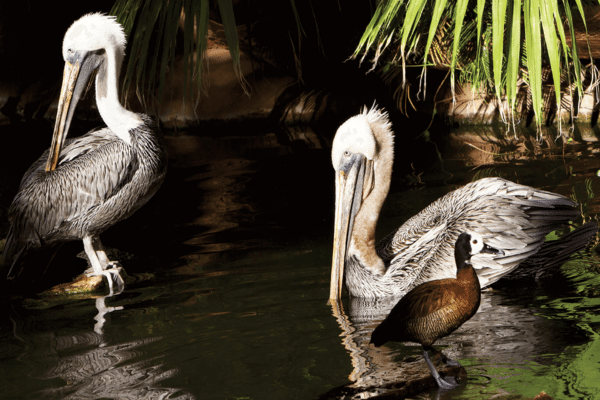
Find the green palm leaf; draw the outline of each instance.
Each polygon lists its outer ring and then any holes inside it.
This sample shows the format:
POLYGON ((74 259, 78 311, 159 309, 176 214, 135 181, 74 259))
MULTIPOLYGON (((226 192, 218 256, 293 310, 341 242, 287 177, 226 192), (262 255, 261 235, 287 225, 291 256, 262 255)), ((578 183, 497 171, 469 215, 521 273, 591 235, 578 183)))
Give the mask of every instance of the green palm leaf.
MULTIPOLYGON (((183 15, 183 40, 182 69, 184 100, 193 97, 194 93, 199 93, 205 79, 203 77, 204 64, 207 47, 207 42, 209 7, 209 0, 175 0, 167 2, 152 0, 116 0, 111 12, 123 26, 130 42, 129 59, 123 84, 126 91, 134 82, 138 97, 146 109, 146 96, 162 99, 167 79, 167 69, 173 72, 180 21, 183 15), (193 79, 197 82, 194 90, 193 79)), ((223 24, 225 35, 236 74, 244 90, 249 91, 241 71, 239 42, 233 9, 232 0, 217 0, 223 24)))
POLYGON ((527 54, 527 63, 529 84, 532 94, 533 110, 535 114, 536 121, 541 124, 542 86, 542 51, 540 37, 541 37, 539 0, 524 0, 524 17, 525 39, 527 54))
POLYGON ((521 42, 521 0, 514 0, 511 4, 512 14, 508 14, 510 17, 509 29, 507 30, 509 47, 507 57, 506 80, 506 95, 511 111, 514 111, 517 97, 519 73, 521 54, 522 43, 521 42))
POLYGON ((407 52, 412 51, 423 56, 415 62, 427 66, 433 62, 445 67, 445 57, 437 57, 438 54, 450 53, 451 85, 454 94, 455 71, 461 70, 461 81, 472 83, 478 89, 483 83, 500 101, 504 95, 508 102, 511 114, 515 111, 520 79, 524 78, 529 86, 536 123, 542 124, 543 86, 542 73, 543 65, 549 65, 551 72, 556 103, 560 104, 561 92, 561 78, 565 77, 569 82, 574 81, 578 90, 582 91, 581 66, 578 56, 571 6, 584 18, 583 11, 589 0, 563 0, 561 5, 558 0, 385 0, 380 2, 353 55, 363 61, 369 52, 375 52, 374 65, 383 56, 386 60, 387 76, 398 75, 389 73, 389 68, 406 68, 407 52), (447 47, 435 50, 436 58, 428 59, 434 42, 447 47), (443 27, 444 21, 453 21, 452 30, 448 32, 443 27), (451 49, 445 40, 448 36, 452 39, 451 49), (567 46, 568 35, 573 45, 567 46), (424 46, 418 45, 423 38, 424 46))
POLYGON ((504 28, 507 4, 507 0, 492 0, 492 32, 493 30, 492 39, 492 50, 493 72, 496 95, 500 100, 502 87, 504 46, 503 42, 504 40, 504 28))

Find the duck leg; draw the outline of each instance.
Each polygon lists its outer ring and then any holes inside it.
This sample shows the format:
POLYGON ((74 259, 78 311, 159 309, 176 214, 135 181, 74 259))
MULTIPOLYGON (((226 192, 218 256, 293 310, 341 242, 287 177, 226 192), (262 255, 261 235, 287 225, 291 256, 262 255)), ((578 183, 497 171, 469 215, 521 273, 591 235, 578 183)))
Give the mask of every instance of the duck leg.
POLYGON ((458 384, 452 383, 445 380, 441 378, 435 367, 431 361, 429 357, 428 351, 429 350, 425 349, 423 354, 426 362, 427 363, 432 375, 436 381, 439 387, 447 390, 455 388, 459 385, 458 384))
POLYGON ((438 354, 440 355, 440 356, 435 364, 436 367, 439 366, 440 362, 450 366, 455 366, 462 367, 462 365, 457 361, 451 359, 446 356, 443 352, 436 349, 432 346, 427 348, 429 350, 433 351, 434 356, 438 354))
POLYGON ((92 272, 85 273, 89 277, 94 276, 103 275, 107 278, 111 296, 113 293, 113 280, 117 285, 117 291, 119 292, 123 290, 124 286, 124 282, 119 273, 121 267, 117 267, 115 262, 110 262, 107 257, 98 236, 94 235, 95 236, 86 236, 83 238, 84 248, 92 266, 92 272))
POLYGON ((447 365, 451 366, 455 366, 462 367, 462 366, 458 361, 448 358, 444 353, 440 351, 441 359, 442 362, 447 365))

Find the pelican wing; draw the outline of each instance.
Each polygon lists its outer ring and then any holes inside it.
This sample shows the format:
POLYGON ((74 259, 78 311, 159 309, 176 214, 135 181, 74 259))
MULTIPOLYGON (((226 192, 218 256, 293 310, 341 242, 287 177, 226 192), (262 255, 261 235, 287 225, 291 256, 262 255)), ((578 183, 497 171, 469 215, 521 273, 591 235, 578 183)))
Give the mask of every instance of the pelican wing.
POLYGON ((456 277, 456 267, 454 259, 454 244, 459 234, 464 231, 478 232, 490 246, 504 251, 504 257, 482 254, 472 257, 472 263, 478 274, 482 288, 487 286, 514 269, 524 260, 538 251, 548 233, 579 216, 575 202, 563 196, 521 185, 499 178, 486 178, 471 183, 448 194, 431 204, 381 241, 377 247, 378 254, 389 265, 386 275, 392 277, 401 274, 403 269, 417 267, 421 270, 414 272, 418 275, 411 287, 433 279, 456 277))
MULTIPOLYGON (((94 210, 101 207, 115 197, 124 186, 130 183, 138 166, 137 158, 128 145, 114 136, 107 128, 70 140, 61 153, 59 166, 55 171, 45 172, 44 167, 48 155, 46 151, 29 169, 22 180, 20 189, 9 210, 9 217, 11 227, 5 251, 5 262, 11 260, 22 248, 37 247, 57 241, 81 238, 85 228, 89 228, 90 219, 95 214, 94 210)), ((97 226, 98 233, 110 226, 107 222, 107 226, 97 226)), ((106 218, 115 217, 107 214, 106 218)))

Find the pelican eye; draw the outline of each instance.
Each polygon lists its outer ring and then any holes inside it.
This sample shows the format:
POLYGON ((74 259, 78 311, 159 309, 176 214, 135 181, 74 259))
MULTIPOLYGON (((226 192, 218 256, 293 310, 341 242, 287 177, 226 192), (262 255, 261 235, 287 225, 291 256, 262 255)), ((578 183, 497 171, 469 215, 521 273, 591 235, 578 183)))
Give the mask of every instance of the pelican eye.
POLYGON ((349 157, 351 153, 349 153, 351 152, 347 150, 345 151, 344 152, 344 156, 349 157))

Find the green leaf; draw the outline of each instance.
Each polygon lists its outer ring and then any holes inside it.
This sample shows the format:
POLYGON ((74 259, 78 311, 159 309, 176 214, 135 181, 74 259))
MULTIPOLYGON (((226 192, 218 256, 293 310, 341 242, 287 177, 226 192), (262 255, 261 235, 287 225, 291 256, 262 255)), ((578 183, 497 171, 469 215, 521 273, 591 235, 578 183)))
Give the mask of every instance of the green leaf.
POLYGON ((428 37, 424 53, 424 61, 426 65, 427 56, 429 52, 430 47, 437 31, 440 19, 442 15, 446 8, 447 0, 436 0, 434 7, 430 25, 428 37))
MULTIPOLYGON (((544 35, 547 53, 550 63, 554 84, 554 88, 557 106, 560 107, 560 99, 561 95, 560 86, 560 78, 561 74, 560 61, 560 49, 558 45, 558 39, 555 26, 554 14, 552 8, 556 0, 545 0, 540 3, 541 19, 544 35)), ((560 24, 562 22, 556 21, 560 24)))
POLYGON ((207 41, 209 24, 209 0, 202 0, 200 1, 192 1, 192 7, 193 13, 196 23, 196 36, 195 40, 196 44, 195 52, 196 68, 195 70, 198 94, 206 86, 205 82, 206 82, 204 71, 205 71, 205 62, 208 45, 207 41))
POLYGON ((352 57, 355 58, 363 51, 362 63, 369 50, 374 49, 375 53, 373 64, 376 65, 378 59, 381 54, 393 40, 396 32, 399 28, 392 22, 399 20, 398 16, 402 15, 401 10, 405 4, 404 0, 384 0, 377 6, 376 10, 360 40, 356 50, 352 57))
POLYGON ((458 57, 458 53, 460 41, 460 37, 463 26, 463 22, 467 8, 468 4, 468 0, 457 0, 455 8, 454 21, 454 37, 452 54, 451 67, 451 86, 453 95, 454 95, 455 73, 456 62, 458 57))
POLYGON ((539 127, 541 123, 542 99, 542 52, 541 48, 540 7, 540 0, 524 0, 523 4, 524 8, 524 25, 525 39, 527 54, 527 63, 529 83, 532 96, 533 109, 536 121, 539 127))
POLYGON ((522 43, 521 40, 521 0, 513 0, 510 5, 512 9, 512 16, 507 34, 509 35, 509 44, 507 56, 506 81, 506 90, 507 100, 510 105, 511 113, 514 113, 518 90, 517 84, 519 77, 519 70, 520 64, 522 43))
MULTIPOLYGON (((573 71, 572 75, 575 80, 576 86, 580 94, 583 94, 583 83, 581 79, 581 63, 580 63, 577 45, 576 36, 574 29, 573 19, 571 14, 570 5, 567 0, 563 0, 563 7, 568 25, 572 44, 571 49, 571 58, 573 65, 573 71)), ((587 35, 587 28, 580 0, 575 0, 581 13, 582 20, 586 31, 586 37, 587 35)), ((566 39, 561 38, 565 47, 566 47, 566 39)), ((565 58, 567 58, 567 52, 565 49, 565 58)), ((588 50, 589 48, 589 40, 588 42, 588 50)))
POLYGON ((493 72, 496 95, 499 101, 501 96, 503 64, 504 49, 503 46, 504 35, 505 15, 506 17, 507 0, 492 0, 492 52, 493 72))
POLYGON ((250 89, 245 80, 241 68, 239 43, 237 33, 237 27, 233 10, 232 0, 218 0, 219 7, 228 47, 233 61, 234 70, 245 92, 248 94, 250 89))
MULTIPOLYGON (((147 109, 146 96, 156 96, 160 103, 167 81, 167 70, 171 71, 170 78, 172 82, 175 63, 175 54, 177 46, 179 27, 183 17, 183 29, 182 60, 183 93, 184 101, 200 93, 205 81, 203 72, 206 52, 209 21, 209 0, 174 0, 167 2, 152 0, 117 0, 110 13, 116 15, 123 26, 131 44, 129 51, 129 58, 123 83, 124 93, 133 83, 143 107, 147 109), (197 81, 196 91, 192 83, 192 79, 197 81)), ((243 77, 240 65, 240 52, 236 26, 233 11, 232 0, 218 0, 226 38, 237 76, 244 89, 248 91, 247 85, 243 77)))
POLYGON ((476 59, 480 61, 481 55, 481 49, 485 46, 481 43, 482 31, 482 27, 484 19, 483 15, 485 7, 486 0, 477 0, 477 50, 476 59))

